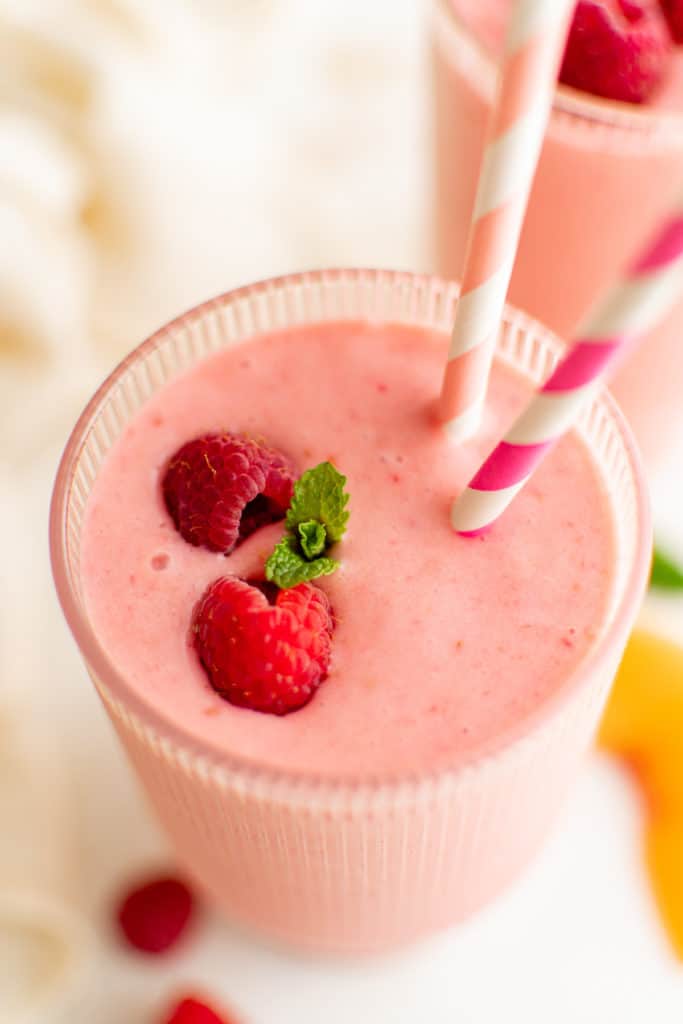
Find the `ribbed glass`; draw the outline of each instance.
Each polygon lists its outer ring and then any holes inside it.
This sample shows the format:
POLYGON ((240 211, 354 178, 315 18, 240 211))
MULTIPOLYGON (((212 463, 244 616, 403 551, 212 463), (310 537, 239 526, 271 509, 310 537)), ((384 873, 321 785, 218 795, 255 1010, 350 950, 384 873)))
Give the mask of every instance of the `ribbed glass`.
MULTIPOLYGON (((313 948, 354 952, 387 948, 449 925, 494 897, 526 864, 548 830, 593 733, 644 589, 652 544, 641 473, 630 435, 614 403, 606 396, 598 398, 577 426, 600 466, 615 513, 617 562, 610 614, 595 649, 523 739, 464 768, 396 782, 371 779, 359 782, 295 777, 240 761, 227 750, 205 749, 133 693, 101 647, 83 603, 79 556, 84 509, 102 461, 130 418, 165 382, 208 354, 260 332, 311 322, 348 318, 390 321, 448 330, 453 320, 458 287, 435 278, 374 270, 337 270, 303 274, 255 284, 207 302, 164 327, 130 355, 101 387, 81 417, 67 446, 56 482, 51 515, 51 542, 55 579, 64 611, 110 716, 181 864, 232 918, 285 941, 313 948)), ((545 378, 557 359, 560 342, 523 314, 507 309, 500 336, 499 356, 537 382, 545 378)))

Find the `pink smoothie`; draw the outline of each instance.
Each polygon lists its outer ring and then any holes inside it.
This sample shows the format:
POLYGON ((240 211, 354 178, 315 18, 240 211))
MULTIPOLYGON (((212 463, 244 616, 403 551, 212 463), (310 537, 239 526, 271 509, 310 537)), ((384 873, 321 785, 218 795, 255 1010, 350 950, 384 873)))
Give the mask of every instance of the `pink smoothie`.
MULTIPOLYGON (((683 169, 683 50, 678 49, 666 80, 651 104, 639 107, 602 100, 562 87, 558 92, 534 183, 509 294, 510 301, 533 314, 562 336, 568 338, 588 309, 640 247, 675 197, 683 169)), ((468 225, 473 204, 485 130, 494 92, 495 62, 510 0, 484 0, 476 5, 465 0, 434 0, 433 62, 435 77, 436 144, 435 236, 437 269, 444 275, 458 279, 462 274, 468 225)), ((653 466, 680 422, 683 366, 679 356, 679 325, 683 317, 683 300, 619 371, 613 389, 634 428, 648 463, 653 466)))
POLYGON ((448 506, 528 396, 528 383, 500 361, 494 367, 485 426, 476 440, 459 449, 447 444, 431 413, 446 354, 445 335, 408 326, 380 326, 357 321, 304 327, 261 336, 212 356, 167 384, 131 421, 106 458, 90 496, 82 536, 81 567, 86 605, 100 643, 140 699, 202 746, 288 772, 349 778, 431 772, 465 763, 525 733, 560 692, 601 633, 613 585, 615 546, 610 507, 596 466, 577 434, 560 444, 492 532, 478 540, 458 538, 449 527, 448 506), (336 552, 342 569, 318 583, 328 593, 338 620, 331 673, 308 707, 281 718, 234 707, 213 692, 187 638, 192 609, 209 583, 222 574, 258 575, 281 530, 279 524, 256 533, 227 558, 188 546, 176 532, 160 495, 160 473, 169 456, 192 436, 223 429, 260 436, 292 457, 300 471, 329 458, 347 475, 351 513, 349 533, 336 552))

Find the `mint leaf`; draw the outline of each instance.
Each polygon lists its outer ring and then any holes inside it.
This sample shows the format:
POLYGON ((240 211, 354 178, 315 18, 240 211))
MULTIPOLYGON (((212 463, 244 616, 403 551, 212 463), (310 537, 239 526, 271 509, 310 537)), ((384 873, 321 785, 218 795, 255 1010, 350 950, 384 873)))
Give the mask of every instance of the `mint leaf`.
POLYGON ((328 557, 318 557, 308 562, 297 549, 297 539, 290 534, 286 534, 280 541, 268 559, 265 565, 265 575, 267 580, 274 583, 282 589, 288 589, 304 582, 333 573, 338 568, 338 562, 328 557))
POLYGON ((311 520, 304 523, 300 523, 298 526, 299 541, 301 549, 305 558, 310 561, 323 554, 326 546, 327 538, 327 532, 325 526, 321 523, 315 520, 311 520))
POLYGON ((286 516, 286 526, 293 533, 297 532, 299 526, 315 520, 326 528, 327 544, 333 544, 341 539, 346 529, 349 513, 346 508, 350 495, 343 489, 347 479, 329 462, 324 462, 305 472, 295 484, 293 498, 286 516))
POLYGON ((669 556, 664 554, 659 548, 655 547, 654 551, 650 583, 651 587, 660 589, 675 590, 683 589, 683 571, 669 556))
POLYGON ((343 537, 349 516, 347 509, 349 495, 344 489, 346 478, 328 461, 304 473, 294 485, 293 497, 286 515, 286 532, 265 564, 265 578, 284 590, 333 572, 339 567, 337 561, 325 555, 325 550, 343 537))

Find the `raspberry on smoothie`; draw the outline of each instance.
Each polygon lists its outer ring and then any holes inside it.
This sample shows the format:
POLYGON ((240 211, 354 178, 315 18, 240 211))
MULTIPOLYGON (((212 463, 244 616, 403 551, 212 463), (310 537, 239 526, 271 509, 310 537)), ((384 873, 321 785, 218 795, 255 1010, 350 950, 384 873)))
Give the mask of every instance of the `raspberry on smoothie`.
POLYGON ((202 436, 183 445, 170 459, 163 478, 162 487, 167 508, 179 532, 188 543, 226 554, 260 527, 283 518, 292 495, 294 472, 291 464, 285 455, 246 437, 223 433, 202 436))
POLYGON ((234 705, 279 715, 296 710, 308 702, 328 674, 334 625, 332 613, 326 593, 309 583, 302 583, 290 589, 279 590, 271 603, 262 589, 236 577, 222 577, 209 586, 194 614, 193 625, 194 645, 214 689, 234 705))
POLYGON ((602 97, 633 103, 646 103, 666 75, 670 61, 672 42, 666 20, 657 0, 578 0, 560 73, 560 82, 602 97))

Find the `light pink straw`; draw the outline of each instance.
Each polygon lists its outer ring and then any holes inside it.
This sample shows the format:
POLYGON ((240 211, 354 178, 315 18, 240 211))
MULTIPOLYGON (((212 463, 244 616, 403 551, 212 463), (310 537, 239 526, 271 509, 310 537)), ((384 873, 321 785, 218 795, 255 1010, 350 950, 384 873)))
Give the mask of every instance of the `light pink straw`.
POLYGON ((474 477, 467 488, 454 504, 451 517, 453 528, 461 534, 475 535, 487 530, 504 511, 554 444, 574 423, 581 410, 593 398, 608 371, 627 346, 637 343, 683 292, 683 198, 677 205, 641 256, 589 317, 577 341, 474 477))
POLYGON ((451 439, 460 442, 476 431, 484 402, 490 368, 527 202, 543 139, 574 0, 517 0, 509 23, 494 112, 491 119, 474 208, 461 291, 441 393, 439 414, 451 439))

